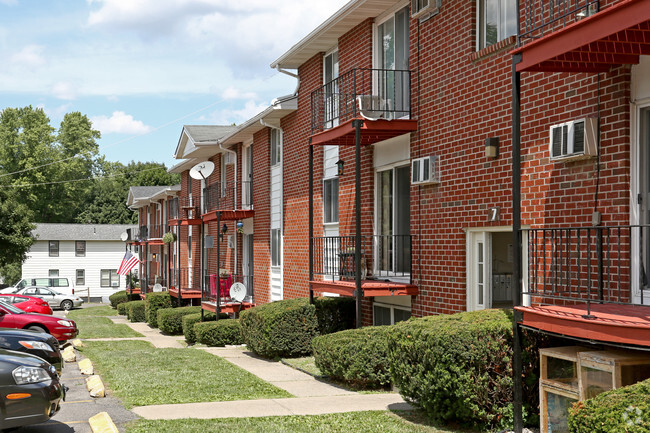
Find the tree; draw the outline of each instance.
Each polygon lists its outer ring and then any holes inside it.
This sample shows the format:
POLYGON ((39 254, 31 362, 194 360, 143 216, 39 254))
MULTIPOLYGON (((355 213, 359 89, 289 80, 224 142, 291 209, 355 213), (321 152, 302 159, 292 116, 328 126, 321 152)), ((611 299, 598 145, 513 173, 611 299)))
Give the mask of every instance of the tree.
POLYGON ((26 257, 27 252, 35 240, 32 235, 32 230, 36 227, 31 223, 32 215, 26 205, 17 201, 14 197, 9 196, 6 192, 0 190, 0 221, 3 221, 0 225, 0 269, 13 264, 21 264, 26 257))

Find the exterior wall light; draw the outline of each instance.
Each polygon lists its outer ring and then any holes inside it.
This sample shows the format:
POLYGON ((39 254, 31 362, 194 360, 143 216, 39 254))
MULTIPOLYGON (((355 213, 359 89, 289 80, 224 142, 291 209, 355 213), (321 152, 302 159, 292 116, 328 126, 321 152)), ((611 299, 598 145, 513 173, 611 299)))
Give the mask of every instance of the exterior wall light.
POLYGON ((338 176, 342 176, 344 173, 344 167, 345 161, 344 161, 340 159, 336 163, 338 170, 337 174, 338 176))
POLYGON ((496 159, 499 155, 499 137, 490 137, 485 139, 485 153, 486 157, 496 159))

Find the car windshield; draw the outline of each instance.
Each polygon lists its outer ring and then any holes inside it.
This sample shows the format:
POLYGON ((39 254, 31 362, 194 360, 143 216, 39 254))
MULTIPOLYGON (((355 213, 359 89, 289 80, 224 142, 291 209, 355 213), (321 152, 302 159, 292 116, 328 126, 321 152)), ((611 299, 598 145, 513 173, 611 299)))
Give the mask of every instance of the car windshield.
POLYGON ((3 300, 0 300, 0 306, 1 306, 12 313, 13 314, 22 314, 25 312, 18 308, 8 303, 3 300))

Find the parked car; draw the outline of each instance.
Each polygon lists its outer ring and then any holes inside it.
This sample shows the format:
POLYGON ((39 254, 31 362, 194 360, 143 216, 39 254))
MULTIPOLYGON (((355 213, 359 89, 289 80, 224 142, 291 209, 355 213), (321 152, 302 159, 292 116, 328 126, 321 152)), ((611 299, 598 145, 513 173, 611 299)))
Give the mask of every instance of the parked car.
POLYGON ((78 330, 74 321, 53 316, 34 313, 28 313, 23 311, 12 305, 0 300, 0 327, 20 329, 28 329, 48 333, 55 337, 59 342, 66 341, 73 338, 78 334, 78 330))
POLYGON ((60 350, 59 342, 51 335, 46 333, 28 330, 5 328, 0 328, 0 349, 11 350, 28 353, 42 358, 54 366, 60 374, 63 367, 62 356, 60 350))
POLYGON ((8 303, 13 305, 26 312, 32 312, 42 314, 53 314, 52 309, 46 301, 40 298, 25 295, 13 294, 0 294, 0 299, 8 303))
POLYGON ((41 286, 49 288, 56 291, 70 295, 74 295, 75 291, 74 284, 68 278, 60 277, 45 277, 41 278, 23 278, 13 286, 0 290, 0 293, 14 293, 28 286, 41 286))
POLYGON ((65 391, 59 380, 55 367, 39 357, 26 353, 4 350, 0 350, 0 429, 11 429, 27 425, 45 422, 60 410, 60 402, 65 396, 65 391))
POLYGON ((28 295, 42 299, 48 303, 53 308, 60 308, 64 310, 69 310, 74 307, 78 307, 83 304, 83 300, 77 296, 73 295, 64 294, 48 288, 40 286, 30 286, 19 290, 16 294, 28 295))

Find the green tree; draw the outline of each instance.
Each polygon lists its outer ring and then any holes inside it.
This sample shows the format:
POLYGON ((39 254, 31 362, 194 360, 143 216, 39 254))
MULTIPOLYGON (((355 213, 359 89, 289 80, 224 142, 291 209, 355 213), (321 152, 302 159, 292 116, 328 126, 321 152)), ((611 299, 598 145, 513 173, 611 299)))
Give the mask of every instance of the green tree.
POLYGON ((33 243, 34 239, 31 233, 35 226, 31 223, 32 215, 29 209, 22 203, 18 202, 15 198, 10 196, 4 191, 0 189, 0 221, 3 221, 0 225, 0 270, 8 266, 22 263, 26 257, 27 252, 33 243))

